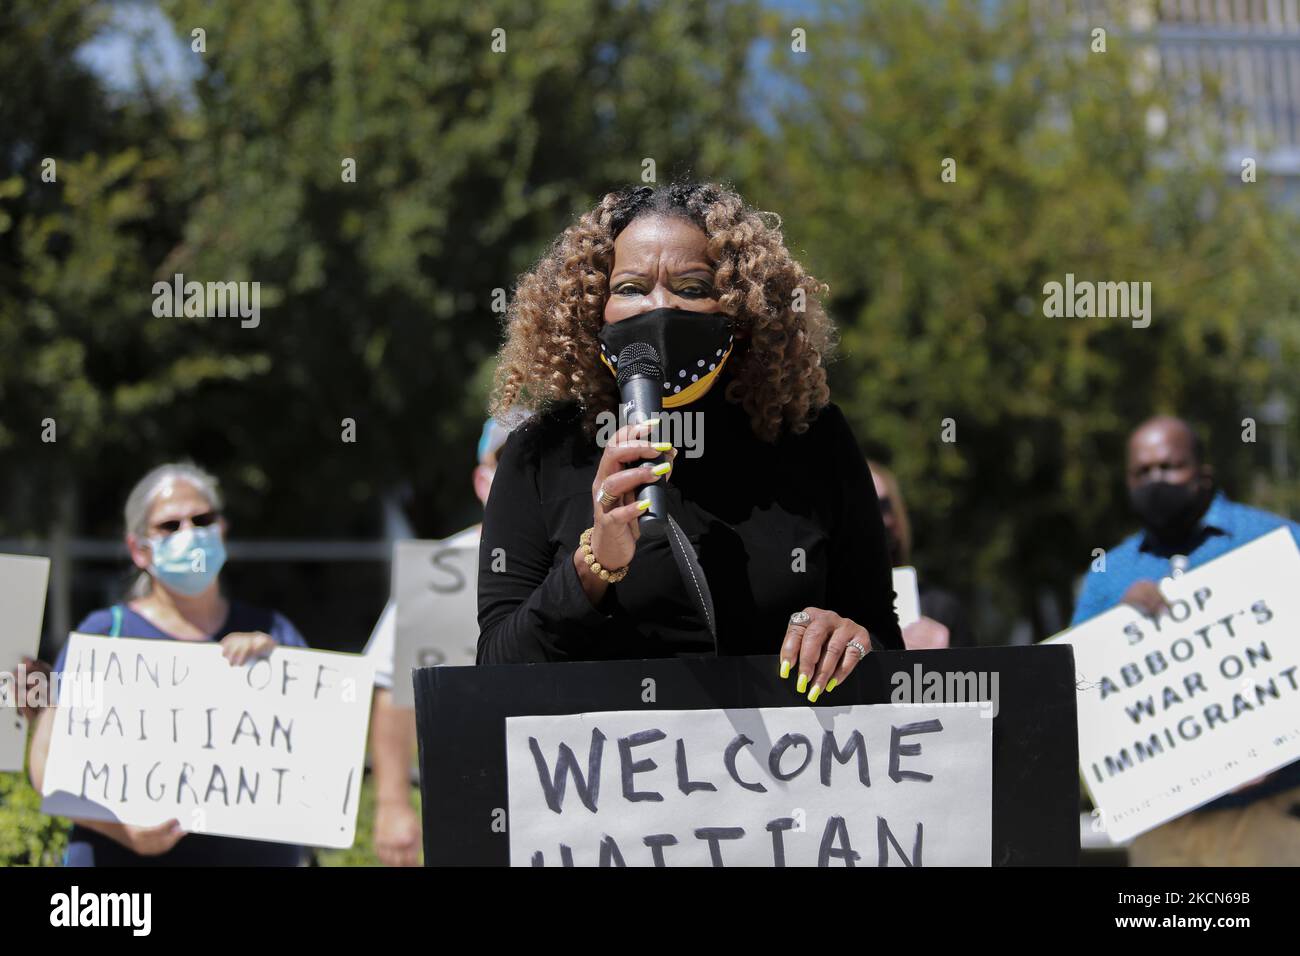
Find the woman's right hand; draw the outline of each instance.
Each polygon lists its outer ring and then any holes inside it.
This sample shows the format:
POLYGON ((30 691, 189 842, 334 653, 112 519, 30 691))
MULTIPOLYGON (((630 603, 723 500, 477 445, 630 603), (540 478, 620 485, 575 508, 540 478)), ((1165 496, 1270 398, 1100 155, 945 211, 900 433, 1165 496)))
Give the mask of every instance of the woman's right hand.
POLYGON ((639 535, 638 517, 644 512, 634 498, 640 486, 668 477, 677 451, 668 443, 651 443, 647 438, 660 419, 651 419, 636 425, 629 425, 619 430, 605 448, 592 485, 592 498, 594 522, 591 538, 591 549, 602 568, 621 569, 631 562, 639 535), (624 468, 625 464, 655 457, 667 453, 666 469, 661 464, 662 474, 655 474, 648 461, 642 467, 624 468), (600 501, 602 488, 618 500, 612 504, 605 504, 600 501))
POLYGON ((131 850, 140 856, 158 856, 170 851, 185 834, 178 820, 173 819, 163 824, 152 827, 141 827, 122 824, 122 842, 131 850))
POLYGON ((1144 579, 1133 582, 1121 598, 1121 603, 1128 604, 1149 617, 1156 618, 1161 612, 1170 610, 1168 602, 1160 590, 1158 585, 1154 580, 1144 579))

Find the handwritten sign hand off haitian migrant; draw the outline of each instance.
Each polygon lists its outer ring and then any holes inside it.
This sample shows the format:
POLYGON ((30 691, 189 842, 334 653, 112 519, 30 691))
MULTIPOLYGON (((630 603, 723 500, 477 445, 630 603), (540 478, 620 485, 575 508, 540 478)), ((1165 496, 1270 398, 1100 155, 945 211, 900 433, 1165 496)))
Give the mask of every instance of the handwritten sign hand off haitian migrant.
POLYGON ((1084 780, 1113 840, 1123 841, 1181 815, 1253 779, 1300 758, 1300 553, 1289 530, 1283 527, 1160 585, 1171 609, 1152 619, 1127 606, 1117 607, 1051 639, 1073 647, 1079 683, 1078 719, 1080 763, 1084 780))
POLYGON ((153 827, 175 817, 189 831, 269 841, 342 848, 353 843, 373 678, 372 665, 361 656, 278 646, 270 656, 235 668, 224 659, 218 644, 118 638, 73 634, 70 639, 44 782, 45 813, 153 827))

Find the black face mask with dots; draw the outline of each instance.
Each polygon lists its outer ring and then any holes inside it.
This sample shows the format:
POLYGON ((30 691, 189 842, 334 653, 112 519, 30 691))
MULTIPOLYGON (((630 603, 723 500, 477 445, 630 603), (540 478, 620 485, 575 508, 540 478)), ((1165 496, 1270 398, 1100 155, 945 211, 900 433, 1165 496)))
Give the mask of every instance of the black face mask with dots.
POLYGON ((643 314, 604 325, 598 334, 602 359, 611 372, 616 375, 618 354, 627 346, 634 343, 645 343, 654 347, 663 360, 664 381, 663 407, 672 408, 688 404, 702 397, 715 383, 732 351, 735 341, 729 316, 671 308, 660 308, 643 314))

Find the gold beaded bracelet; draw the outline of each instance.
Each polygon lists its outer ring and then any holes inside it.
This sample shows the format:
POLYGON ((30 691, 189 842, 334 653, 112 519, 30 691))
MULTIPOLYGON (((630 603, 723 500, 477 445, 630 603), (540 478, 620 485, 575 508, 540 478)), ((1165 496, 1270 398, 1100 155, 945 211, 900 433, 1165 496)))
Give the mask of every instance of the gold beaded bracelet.
POLYGON ((628 573, 628 566, 612 571, 602 567, 596 558, 590 544, 594 527, 585 530, 580 537, 580 548, 585 564, 604 581, 612 584, 622 581, 628 573))

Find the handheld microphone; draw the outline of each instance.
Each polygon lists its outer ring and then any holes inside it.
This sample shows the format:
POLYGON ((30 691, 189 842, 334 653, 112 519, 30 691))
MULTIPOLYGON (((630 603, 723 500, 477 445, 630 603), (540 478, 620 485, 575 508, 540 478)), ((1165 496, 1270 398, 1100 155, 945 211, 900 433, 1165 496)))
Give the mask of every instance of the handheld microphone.
MULTIPOLYGON (((637 342, 626 346, 617 356, 617 381, 620 392, 620 419, 628 424, 636 424, 659 416, 662 411, 662 395, 664 376, 661 358, 656 349, 647 343, 637 342)), ((637 503, 648 500, 650 504, 646 511, 637 518, 642 533, 663 534, 664 520, 668 514, 666 497, 663 487, 657 481, 637 489, 637 503)), ((667 453, 661 453, 654 459, 643 459, 641 463, 625 466, 636 467, 649 462, 652 466, 668 460, 667 453)))

